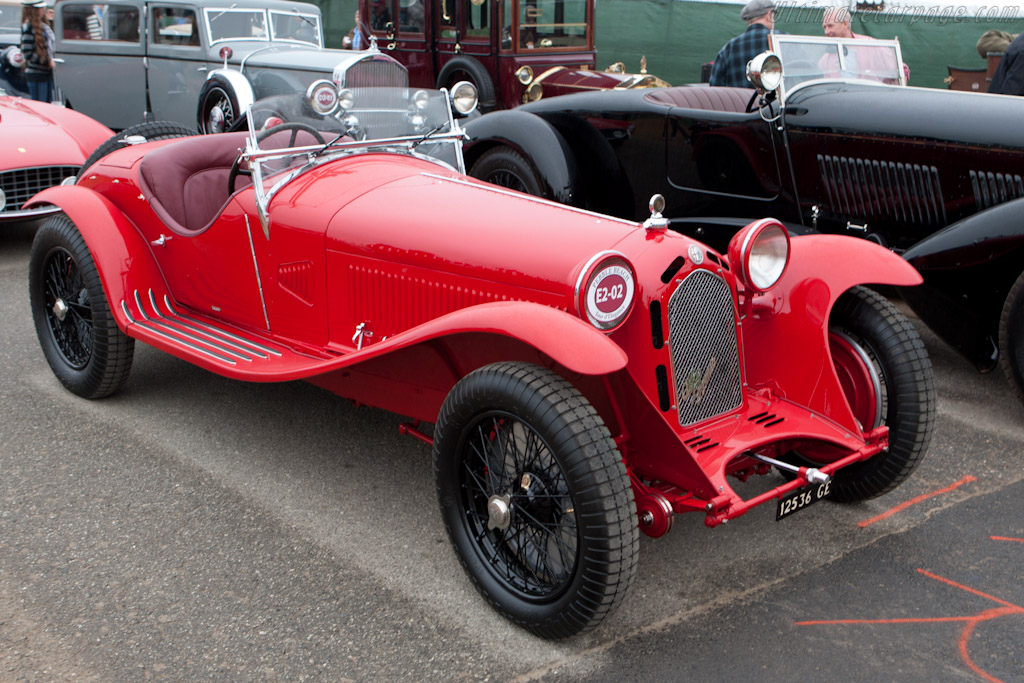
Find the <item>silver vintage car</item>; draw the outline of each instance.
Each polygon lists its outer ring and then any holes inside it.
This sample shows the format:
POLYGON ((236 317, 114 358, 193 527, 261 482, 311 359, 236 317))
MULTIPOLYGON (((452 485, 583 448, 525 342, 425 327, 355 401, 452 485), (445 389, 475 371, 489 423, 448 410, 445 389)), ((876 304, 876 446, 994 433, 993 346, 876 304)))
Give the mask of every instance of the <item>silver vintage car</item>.
POLYGON ((147 119, 169 120, 204 132, 221 132, 237 125, 249 104, 268 96, 306 91, 315 81, 329 78, 339 85, 379 85, 404 87, 408 81, 405 69, 396 61, 375 51, 364 52, 324 49, 320 8, 312 4, 282 0, 205 0, 201 3, 149 0, 111 0, 103 4, 73 0, 59 2, 55 19, 57 60, 56 80, 70 107, 87 114, 114 129, 124 129, 147 119))

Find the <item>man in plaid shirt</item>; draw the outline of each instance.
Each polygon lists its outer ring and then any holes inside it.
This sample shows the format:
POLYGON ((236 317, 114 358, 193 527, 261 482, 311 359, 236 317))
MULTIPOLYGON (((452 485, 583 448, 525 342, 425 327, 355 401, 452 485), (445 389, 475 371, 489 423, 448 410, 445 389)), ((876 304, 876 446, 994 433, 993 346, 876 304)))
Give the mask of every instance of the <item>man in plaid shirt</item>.
POLYGON ((741 11, 740 17, 749 24, 744 33, 729 41, 720 51, 714 61, 710 77, 710 86, 752 87, 746 77, 746 67, 748 62, 759 54, 769 49, 767 36, 773 32, 775 19, 775 3, 771 0, 750 0, 741 11))

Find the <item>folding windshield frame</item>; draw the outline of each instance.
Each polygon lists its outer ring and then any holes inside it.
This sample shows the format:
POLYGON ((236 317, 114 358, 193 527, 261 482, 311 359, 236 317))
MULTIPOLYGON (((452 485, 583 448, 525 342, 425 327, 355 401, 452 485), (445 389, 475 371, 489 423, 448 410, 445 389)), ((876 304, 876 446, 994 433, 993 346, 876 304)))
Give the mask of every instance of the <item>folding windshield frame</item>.
POLYGON ((779 100, 784 103, 788 94, 811 83, 823 82, 850 81, 906 87, 906 80, 901 49, 898 39, 888 40, 865 38, 846 39, 788 34, 769 34, 769 48, 782 60, 784 77, 779 87, 779 100), (858 48, 866 48, 873 61, 878 63, 876 53, 882 56, 886 70, 873 73, 869 70, 855 72, 850 70, 853 60, 849 56, 858 48), (819 61, 812 62, 801 58, 807 56, 807 50, 813 51, 813 56, 822 59, 829 58, 828 69, 839 69, 834 75, 824 72, 826 66, 819 61), (805 73, 793 73, 794 65, 806 60, 813 68, 805 73), (882 52, 890 49, 892 60, 882 52), (792 82, 803 76, 808 76, 799 81, 792 82))

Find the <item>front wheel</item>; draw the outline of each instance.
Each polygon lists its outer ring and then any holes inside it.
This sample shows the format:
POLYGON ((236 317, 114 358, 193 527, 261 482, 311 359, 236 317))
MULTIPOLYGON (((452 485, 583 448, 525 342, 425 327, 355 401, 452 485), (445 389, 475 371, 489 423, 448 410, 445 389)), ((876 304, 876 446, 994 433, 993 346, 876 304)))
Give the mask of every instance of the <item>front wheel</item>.
POLYGON ((53 372, 65 387, 77 395, 91 399, 105 397, 117 391, 127 379, 132 365, 134 342, 118 328, 110 309, 95 263, 80 232, 67 216, 60 214, 50 218, 39 228, 32 246, 29 264, 29 290, 32 313, 38 338, 45 356, 53 372))
POLYGON ((890 302, 875 291, 862 287, 856 287, 843 294, 836 303, 831 314, 829 336, 833 359, 842 386, 856 418, 865 432, 883 424, 889 427, 889 448, 867 460, 838 471, 834 476, 832 499, 843 502, 871 499, 894 489, 907 479, 923 458, 931 439, 935 418, 936 400, 931 363, 923 343, 910 321, 890 302))
POLYGON ((1013 392, 1019 400, 1024 401, 1024 331, 1024 273, 1022 273, 1011 288, 1002 309, 999 327, 999 349, 1000 363, 1010 383, 1013 392))
POLYGON ((437 421, 433 452, 437 493, 446 529, 463 566, 481 594, 503 615, 543 638, 565 638, 596 626, 623 597, 634 579, 638 555, 639 535, 632 492, 622 459, 603 422, 588 401, 565 379, 546 369, 523 363, 497 363, 480 369, 463 378, 446 398, 437 421))

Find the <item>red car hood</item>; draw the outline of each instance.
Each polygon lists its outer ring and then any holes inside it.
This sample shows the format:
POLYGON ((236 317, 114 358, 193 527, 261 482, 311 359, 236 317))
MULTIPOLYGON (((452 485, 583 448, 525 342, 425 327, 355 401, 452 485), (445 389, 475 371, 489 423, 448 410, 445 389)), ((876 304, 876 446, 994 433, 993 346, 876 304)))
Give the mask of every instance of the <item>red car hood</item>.
POLYGON ((0 97, 0 170, 53 165, 81 165, 91 152, 113 134, 111 130, 86 116, 59 106, 13 97, 0 97))

